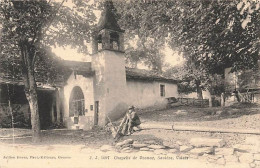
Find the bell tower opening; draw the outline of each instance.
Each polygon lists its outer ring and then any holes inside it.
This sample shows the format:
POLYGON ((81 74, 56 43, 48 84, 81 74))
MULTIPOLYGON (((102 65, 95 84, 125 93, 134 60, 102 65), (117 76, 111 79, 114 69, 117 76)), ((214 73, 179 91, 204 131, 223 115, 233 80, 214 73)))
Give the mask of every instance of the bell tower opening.
POLYGON ((110 35, 110 48, 114 50, 119 50, 119 36, 117 32, 111 32, 110 35))
POLYGON ((98 46, 97 50, 99 51, 103 49, 102 39, 102 35, 100 33, 97 38, 97 48, 98 46))

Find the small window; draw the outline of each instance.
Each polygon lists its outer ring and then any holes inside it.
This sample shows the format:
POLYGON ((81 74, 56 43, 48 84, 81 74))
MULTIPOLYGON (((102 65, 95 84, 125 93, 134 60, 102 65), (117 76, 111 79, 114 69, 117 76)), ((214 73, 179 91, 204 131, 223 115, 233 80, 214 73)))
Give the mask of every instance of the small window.
POLYGON ((161 97, 165 97, 165 85, 161 84, 160 85, 160 95, 161 97))

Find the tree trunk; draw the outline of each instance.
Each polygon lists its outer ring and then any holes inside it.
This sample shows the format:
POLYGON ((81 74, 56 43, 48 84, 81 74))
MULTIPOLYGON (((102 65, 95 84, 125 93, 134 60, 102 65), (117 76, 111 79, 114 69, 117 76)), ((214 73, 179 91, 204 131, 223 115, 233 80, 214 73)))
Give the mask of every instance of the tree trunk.
POLYGON ((196 80, 196 84, 197 96, 198 99, 203 99, 202 90, 200 86, 201 82, 200 80, 196 80))
POLYGON ((235 96, 238 102, 241 102, 241 99, 240 98, 237 90, 234 91, 235 95, 235 96))
MULTIPOLYGON (((33 86, 31 86, 30 89, 25 88, 26 92, 26 97, 28 101, 30 109, 31 115, 32 134, 32 139, 33 143, 36 143, 40 141, 40 121, 39 114, 38 103, 37 92, 37 88, 33 86)), ((34 81, 30 81, 30 83, 32 82, 34 81)), ((35 81, 34 82, 35 84, 35 81)))
POLYGON ((59 126, 60 124, 60 111, 61 107, 60 98, 60 89, 56 89, 55 93, 55 97, 56 111, 56 122, 59 126))
POLYGON ((36 50, 34 45, 29 43, 28 41, 21 41, 19 45, 21 50, 21 55, 22 69, 23 79, 25 87, 25 93, 29 104, 31 115, 32 135, 32 139, 33 143, 36 143, 40 141, 40 121, 38 105, 37 91, 37 87, 34 74, 34 66, 36 54, 36 50))
POLYGON ((212 104, 212 100, 211 93, 209 88, 207 88, 208 95, 209 99, 209 107, 210 107, 214 106, 212 104))

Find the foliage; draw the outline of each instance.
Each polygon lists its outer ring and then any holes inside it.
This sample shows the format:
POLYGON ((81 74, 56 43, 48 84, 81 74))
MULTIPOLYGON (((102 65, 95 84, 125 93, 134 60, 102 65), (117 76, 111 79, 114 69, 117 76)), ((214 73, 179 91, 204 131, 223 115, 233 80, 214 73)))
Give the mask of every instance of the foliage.
MULTIPOLYGON (((183 67, 174 67, 167 70, 166 75, 182 80, 179 87, 180 92, 184 92, 188 93, 197 90, 198 97, 202 90, 208 89, 214 94, 219 94, 224 91, 223 80, 224 69, 228 67, 232 67, 232 71, 236 71, 255 68, 257 60, 259 59, 259 43, 260 39, 259 32, 260 22, 259 9, 260 1, 251 1, 247 0, 233 1, 214 1, 208 0, 190 1, 139 1, 134 0, 127 2, 117 2, 116 5, 118 12, 121 26, 126 30, 127 38, 131 39, 137 36, 139 41, 138 52, 130 50, 129 60, 140 61, 146 60, 146 64, 158 64, 163 65, 160 59, 155 59, 156 63, 152 62, 150 58, 156 58, 157 52, 153 52, 154 55, 144 55, 145 48, 141 46, 149 39, 153 44, 163 44, 167 43, 173 49, 182 52, 187 61, 183 67), (144 56, 140 59, 141 53, 144 56)), ((158 47, 153 47, 153 49, 158 51, 163 45, 153 45, 158 47)))
POLYGON ((185 57, 195 63, 197 67, 203 68, 208 72, 212 74, 217 73, 222 74, 225 67, 232 67, 233 72, 242 69, 250 69, 254 67, 259 56, 259 18, 259 1, 213 1, 209 0, 191 1, 148 1, 134 1, 127 2, 117 2, 116 5, 119 14, 120 23, 127 33, 128 38, 132 38, 136 34, 141 42, 148 38, 152 38, 156 41, 167 42, 173 48, 185 53, 185 57), (251 18, 250 22, 247 18, 251 18))
POLYGON ((138 47, 135 49, 128 49, 126 52, 126 61, 132 68, 136 68, 137 64, 141 62, 145 64, 147 66, 152 70, 161 73, 163 68, 164 64, 163 60, 164 56, 160 51, 160 47, 161 49, 162 45, 158 44, 151 39, 148 38, 147 41, 142 44, 138 40, 138 47))
POLYGON ((248 71, 238 72, 236 73, 237 77, 237 81, 235 81, 237 85, 236 91, 237 90, 239 90, 241 92, 248 91, 248 89, 255 89, 259 87, 260 85, 260 83, 259 78, 260 80, 259 73, 260 71, 258 70, 253 71, 251 70, 246 70, 248 71))
POLYGON ((20 55, 19 42, 25 43, 26 42, 33 44, 36 50, 36 72, 41 74, 48 73, 50 76, 50 72, 56 73, 53 68, 57 64, 50 64, 56 59, 54 54, 50 53, 50 46, 63 46, 70 45, 73 47, 78 48, 79 51, 87 53, 86 43, 90 42, 91 32, 96 18, 92 11, 91 6, 88 8, 82 9, 83 4, 86 6, 86 2, 79 4, 77 0, 74 9, 64 6, 60 3, 52 2, 48 3, 42 0, 40 1, 21 1, 13 2, 7 1, 1 2, 0 19, 2 20, 1 49, 1 63, 4 65, 1 71, 7 70, 13 75, 21 74, 21 68, 20 55), (12 74, 13 69, 8 69, 7 66, 16 68, 15 72, 12 74), (48 71, 52 68, 53 71, 48 71), (78 14, 80 10, 81 15, 78 14), (41 66, 45 67, 40 68, 41 66))
MULTIPOLYGON (((6 69, 1 69, 1 73, 10 73, 9 67, 17 66, 17 70, 12 70, 12 78, 19 77, 17 74, 21 74, 25 88, 25 94, 30 106, 33 136, 32 140, 35 142, 39 141, 40 137, 40 121, 39 117, 36 80, 35 81, 36 74, 41 77, 47 76, 49 78, 57 75, 50 75, 50 72, 55 72, 56 68, 51 67, 55 65, 49 55, 48 49, 52 46, 63 46, 70 45, 73 47, 77 47, 79 52, 87 52, 86 42, 90 41, 92 25, 94 24, 95 18, 91 5, 87 5, 88 1, 81 2, 76 0, 74 1, 76 5, 73 9, 63 6, 64 0, 60 3, 45 0, 35 1, 13 1, 5 0, 0 2, 0 18, 2 30, 1 37, 1 53, 0 57, 1 61, 7 68, 6 69), (12 65, 8 66, 9 62, 12 65)), ((59 74, 57 70, 55 74, 59 74)), ((46 82, 50 82, 48 78, 46 82)))
POLYGON ((207 89, 212 93, 210 94, 219 95, 224 91, 223 80, 221 75, 214 74, 214 75, 210 74, 204 70, 199 70, 199 69, 195 67, 195 65, 191 63, 186 62, 184 63, 186 64, 173 67, 165 71, 164 74, 165 76, 179 80, 180 82, 178 85, 178 89, 179 93, 184 93, 186 94, 197 91, 199 97, 200 93, 201 94, 202 90, 205 90, 207 89))
MULTIPOLYGON (((0 128, 12 128, 12 117, 8 109, 10 108, 7 106, 1 105, 0 110, 0 128)), ((20 111, 14 111, 13 113, 14 127, 23 128, 30 128, 30 120, 24 116, 24 111, 20 111)))
POLYGON ((186 64, 183 66, 179 65, 168 69, 164 72, 164 75, 167 77, 176 79, 180 81, 178 85, 178 91, 179 93, 183 93, 187 94, 196 91, 196 88, 195 83, 191 77, 189 72, 188 71, 186 64))

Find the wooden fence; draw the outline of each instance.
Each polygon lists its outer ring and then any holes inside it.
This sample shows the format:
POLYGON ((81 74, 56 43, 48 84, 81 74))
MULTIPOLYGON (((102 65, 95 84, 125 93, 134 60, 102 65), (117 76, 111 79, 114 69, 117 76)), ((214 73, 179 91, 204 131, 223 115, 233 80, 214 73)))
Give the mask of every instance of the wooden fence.
POLYGON ((240 100, 240 102, 246 102, 251 103, 255 101, 255 93, 253 92, 248 92, 242 93, 238 92, 238 96, 240 100))
POLYGON ((178 98, 178 101, 183 104, 188 105, 203 107, 208 107, 209 105, 209 99, 203 99, 187 98, 178 98))
POLYGON ((179 103, 183 105, 193 106, 202 107, 208 107, 209 105, 209 99, 203 99, 187 98, 177 98, 177 99, 174 97, 169 97, 168 99, 167 97, 168 103, 168 105, 174 105, 174 103, 179 103))
MULTIPOLYGON (((9 110, 9 108, 8 103, 0 103, 0 112, 3 113, 10 113, 9 110)), ((23 105, 19 104, 12 104, 12 109, 14 113, 18 112, 21 108, 23 105)))

